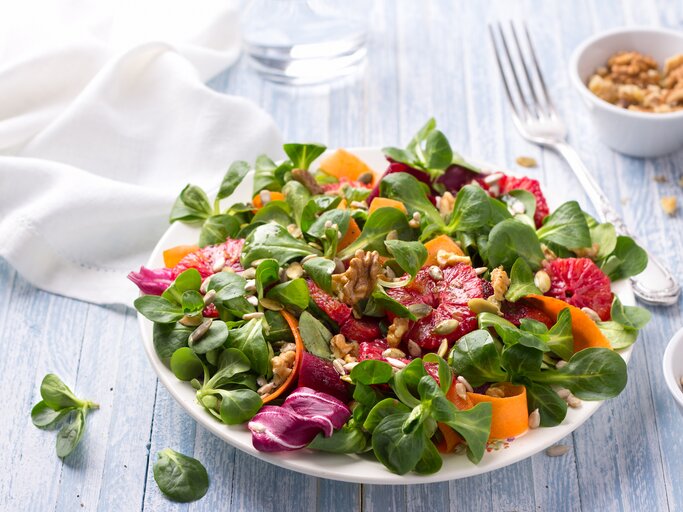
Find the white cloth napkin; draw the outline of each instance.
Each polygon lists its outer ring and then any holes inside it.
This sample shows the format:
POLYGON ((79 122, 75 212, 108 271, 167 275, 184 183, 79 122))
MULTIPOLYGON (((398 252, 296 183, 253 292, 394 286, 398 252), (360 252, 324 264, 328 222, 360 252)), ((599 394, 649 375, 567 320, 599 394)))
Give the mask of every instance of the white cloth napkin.
POLYGON ((281 138, 270 117, 247 100, 214 92, 202 82, 234 63, 239 53, 236 10, 229 1, 175 2, 112 2, 107 10, 106 3, 87 1, 21 3, 21 11, 0 13, 0 100, 0 254, 33 284, 48 291, 96 303, 131 303, 138 291, 124 276, 145 262, 154 244, 168 226, 168 213, 175 197, 188 181, 208 188, 218 184, 232 160, 242 159, 252 162, 259 153, 280 154, 281 138))

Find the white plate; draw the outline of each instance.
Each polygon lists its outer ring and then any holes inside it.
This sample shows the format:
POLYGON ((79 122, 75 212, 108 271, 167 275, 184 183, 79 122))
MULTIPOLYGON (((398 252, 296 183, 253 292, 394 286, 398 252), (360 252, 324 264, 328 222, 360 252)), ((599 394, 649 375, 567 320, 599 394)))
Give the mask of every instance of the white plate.
MULTIPOLYGON (((214 434, 242 451, 278 466, 314 476, 350 482, 372 484, 404 484, 437 482, 467 477, 484 473, 509 465, 531 456, 555 443, 572 432, 596 412, 602 402, 584 402, 581 408, 568 410, 567 416, 561 425, 551 428, 542 428, 531 431, 510 443, 509 447, 486 453, 478 465, 474 465, 463 455, 448 455, 443 457, 443 467, 438 473, 426 476, 411 474, 401 476, 391 473, 380 463, 367 456, 329 454, 304 450, 271 454, 257 451, 252 446, 250 433, 245 426, 228 426, 219 422, 207 413, 195 400, 195 391, 189 384, 178 380, 164 363, 157 356, 152 343, 152 322, 138 314, 144 347, 151 364, 161 381, 180 405, 199 423, 214 434)), ((157 244, 147 264, 149 268, 164 267, 162 254, 163 250, 177 245, 197 243, 198 229, 176 222, 170 227, 157 244)), ((378 173, 383 172, 388 164, 378 148, 359 148, 348 150, 361 158, 378 173)), ((253 177, 250 173, 228 201, 235 202, 245 202, 251 199, 253 177)), ((613 290, 625 304, 633 305, 635 301, 628 280, 613 284, 613 290)), ((631 347, 620 353, 627 362, 631 352, 631 347)))

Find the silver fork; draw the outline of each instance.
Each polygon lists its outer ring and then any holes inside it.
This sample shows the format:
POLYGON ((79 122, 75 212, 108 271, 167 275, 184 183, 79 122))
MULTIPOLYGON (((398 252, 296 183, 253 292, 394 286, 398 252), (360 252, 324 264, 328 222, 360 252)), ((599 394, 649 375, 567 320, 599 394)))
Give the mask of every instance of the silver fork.
MULTIPOLYGON (((601 221, 613 223, 618 235, 634 237, 600 188, 597 182, 574 149, 566 141, 567 131, 555 108, 546 87, 526 25, 518 32, 511 21, 510 26, 511 37, 506 37, 502 24, 489 25, 489 29, 491 40, 507 98, 512 108, 514 124, 525 139, 531 142, 556 151, 563 157, 583 187, 597 211, 601 221), (516 53, 518 63, 516 63, 510 48, 516 53), (525 42, 526 52, 522 49, 525 42)), ((661 305, 671 305, 677 302, 680 292, 680 287, 669 270, 649 252, 649 260, 646 269, 639 275, 631 278, 634 294, 645 302, 661 305)))

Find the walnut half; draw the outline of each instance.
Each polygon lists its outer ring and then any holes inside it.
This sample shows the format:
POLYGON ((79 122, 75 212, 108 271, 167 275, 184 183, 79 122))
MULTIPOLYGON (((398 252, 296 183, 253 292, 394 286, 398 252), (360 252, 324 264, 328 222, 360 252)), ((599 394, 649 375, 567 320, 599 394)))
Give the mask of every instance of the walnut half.
POLYGON ((342 273, 332 275, 332 284, 333 290, 342 301, 348 305, 352 306, 364 299, 369 297, 376 286, 377 280, 382 268, 379 259, 379 253, 376 251, 367 252, 362 250, 358 250, 350 261, 348 269, 342 273))

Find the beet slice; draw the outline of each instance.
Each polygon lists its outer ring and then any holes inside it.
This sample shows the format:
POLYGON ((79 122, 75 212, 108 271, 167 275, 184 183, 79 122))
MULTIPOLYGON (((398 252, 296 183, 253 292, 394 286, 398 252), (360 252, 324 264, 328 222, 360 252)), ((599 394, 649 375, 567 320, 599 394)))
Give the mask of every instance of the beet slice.
POLYGON ((351 400, 348 384, 341 380, 339 374, 334 368, 331 362, 320 358, 304 351, 298 377, 298 387, 308 387, 318 391, 326 393, 346 403, 351 400))

